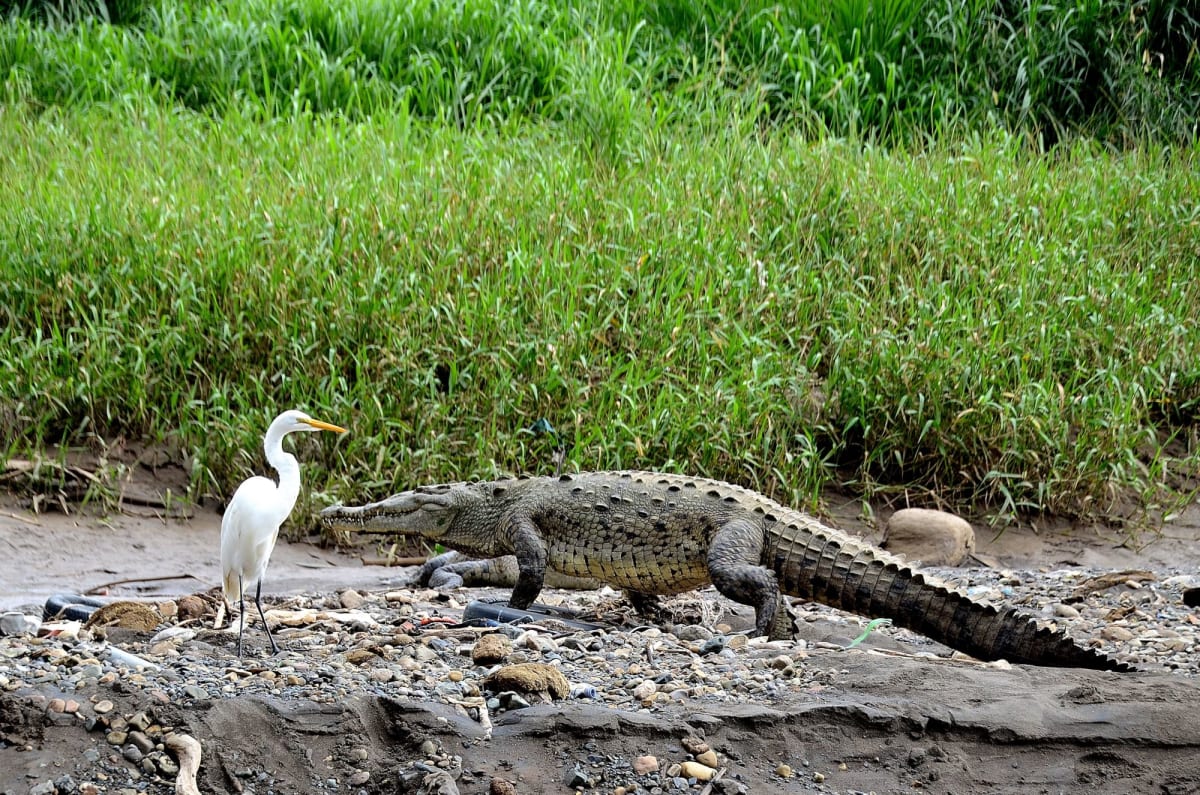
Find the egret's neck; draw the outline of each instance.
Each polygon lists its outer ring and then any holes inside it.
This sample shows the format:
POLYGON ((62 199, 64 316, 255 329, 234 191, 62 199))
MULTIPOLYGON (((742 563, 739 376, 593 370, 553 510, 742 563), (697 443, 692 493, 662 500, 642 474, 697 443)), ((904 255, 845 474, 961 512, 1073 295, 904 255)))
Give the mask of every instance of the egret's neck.
POLYGON ((291 512, 300 490, 300 475, 298 461, 294 456, 284 451, 282 442, 286 432, 273 424, 268 430, 263 444, 268 463, 278 472, 279 478, 278 488, 281 496, 281 506, 285 506, 284 517, 291 512))

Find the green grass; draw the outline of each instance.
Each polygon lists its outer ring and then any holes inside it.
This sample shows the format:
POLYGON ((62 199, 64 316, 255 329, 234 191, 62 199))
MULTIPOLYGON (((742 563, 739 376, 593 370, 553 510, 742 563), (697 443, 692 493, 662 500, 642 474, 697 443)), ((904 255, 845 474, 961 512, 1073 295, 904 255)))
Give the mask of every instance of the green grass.
POLYGON ((1200 109, 1200 18, 1188 4, 1161 0, 1041 0, 1037 2, 869 0, 784 4, 762 0, 688 0, 549 3, 544 0, 348 0, 253 0, 165 2, 161 0, 30 0, 30 10, 0 23, 0 81, 6 100, 49 106, 101 103, 140 107, 155 103, 220 115, 231 109, 284 119, 298 112, 335 113, 356 118, 399 113, 467 126, 533 119, 571 123, 602 153, 618 156, 621 135, 636 131, 641 117, 679 119, 715 105, 749 109, 766 125, 885 141, 912 141, 928 134, 996 122, 1048 146, 1077 130, 1123 146, 1149 138, 1173 142, 1195 140, 1200 109), (45 5, 110 9, 104 14, 35 12, 45 5))
POLYGON ((574 466, 673 468, 735 480, 809 507, 833 479, 866 496, 913 491, 1008 518, 1026 511, 1158 513, 1188 498, 1197 466, 1200 219, 1195 118, 1200 117, 1200 24, 1186 4, 1155 0, 1006 3, 977 0, 812 3, 434 0, 50 1, 0 19, 0 455, 119 437, 163 444, 192 466, 192 495, 225 494, 260 461, 260 435, 276 411, 295 406, 354 429, 347 439, 302 442, 310 500, 365 498, 417 482, 550 469, 551 443, 525 430, 544 417, 569 438, 574 466))
POLYGON ((361 121, 304 114, 285 120, 96 107, 65 112, 0 111, 0 268, 0 431, 11 452, 118 435, 164 443, 193 460, 194 493, 224 494, 261 461, 261 434, 276 411, 295 406, 353 429, 349 437, 301 443, 309 498, 363 499, 416 483, 519 471, 550 472, 550 443, 523 431, 543 416, 571 440, 570 462, 581 468, 665 468, 731 479, 810 507, 832 478, 868 495, 908 488, 1009 517, 1024 509, 1105 513, 1117 497, 1160 506, 1194 469, 1200 345, 1200 171, 1196 149, 1139 147, 1123 153, 1081 142, 1042 156, 1003 131, 890 150, 779 131, 764 136, 754 115, 663 124, 622 142, 622 159, 600 158, 570 123, 471 127, 383 114, 361 121))

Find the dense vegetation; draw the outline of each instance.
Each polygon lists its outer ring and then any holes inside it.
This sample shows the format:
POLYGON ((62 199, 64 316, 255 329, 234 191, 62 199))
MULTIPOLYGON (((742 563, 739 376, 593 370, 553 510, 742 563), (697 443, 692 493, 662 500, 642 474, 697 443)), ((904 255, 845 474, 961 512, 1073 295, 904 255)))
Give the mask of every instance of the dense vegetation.
POLYGON ((27 7, 0 24, 0 71, 7 99, 0 113, 0 377, 0 454, 117 436, 165 443, 193 463, 195 493, 223 493, 260 462, 260 435, 275 411, 296 405, 354 430, 345 440, 302 443, 311 489, 357 499, 416 482, 550 468, 550 442, 525 430, 545 417, 567 437, 574 466, 680 469, 738 481, 809 506, 832 478, 866 494, 905 488, 1009 516, 1020 510, 1105 511, 1131 495, 1148 508, 1181 498, 1193 472, 1200 391, 1200 201, 1195 135, 1200 93, 1195 21, 1173 3, 829 3, 822 12, 756 3, 322 2, 311 0, 27 7))
POLYGON ((212 113, 251 106, 270 116, 290 116, 299 111, 336 112, 354 117, 400 113, 470 126, 526 117, 566 122, 605 149, 649 125, 692 120, 698 111, 726 111, 730 102, 743 113, 817 133, 889 138, 999 122, 1052 143, 1066 130, 1083 130, 1110 140, 1194 139, 1200 114, 1200 21, 1191 4, 1158 0, 942 0, 841 0, 837 2, 774 3, 761 0, 690 0, 551 3, 544 0, 348 0, 240 0, 236 2, 141 0, 41 0, 5 25, 0 36, 0 70, 8 97, 43 104, 160 102, 212 113))

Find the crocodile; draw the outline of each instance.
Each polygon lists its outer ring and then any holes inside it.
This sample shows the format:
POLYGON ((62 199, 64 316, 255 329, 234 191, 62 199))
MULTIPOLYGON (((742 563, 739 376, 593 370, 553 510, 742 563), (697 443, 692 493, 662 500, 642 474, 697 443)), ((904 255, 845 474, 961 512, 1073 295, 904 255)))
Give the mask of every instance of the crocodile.
POLYGON ((596 580, 625 590, 637 608, 658 595, 677 594, 712 584, 724 597, 755 608, 755 634, 789 638, 793 629, 784 594, 895 623, 979 659, 1034 665, 1125 671, 1137 670, 1096 650, 1079 646, 1062 632, 1045 627, 1011 607, 1001 608, 975 599, 860 538, 828 526, 811 516, 744 487, 699 477, 640 471, 604 471, 423 486, 362 506, 331 506, 321 512, 322 523, 331 528, 382 531, 420 537, 474 557, 516 556, 519 573, 508 604, 526 610, 542 590, 547 571, 596 580))

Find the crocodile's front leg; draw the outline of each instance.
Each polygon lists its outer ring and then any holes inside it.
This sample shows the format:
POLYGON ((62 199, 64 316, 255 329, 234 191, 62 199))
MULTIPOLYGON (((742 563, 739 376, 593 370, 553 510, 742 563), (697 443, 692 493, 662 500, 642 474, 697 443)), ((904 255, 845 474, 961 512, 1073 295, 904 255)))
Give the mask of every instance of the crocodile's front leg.
POLYGON ((761 530, 746 520, 734 520, 726 523, 718 529, 711 543, 707 561, 710 576, 718 592, 730 599, 754 607, 756 616, 755 633, 774 637, 777 631, 776 616, 781 607, 786 613, 775 572, 761 565, 763 538, 761 530))
POLYGON ((537 598, 544 586, 547 561, 547 549, 536 527, 528 518, 519 517, 511 520, 507 530, 518 567, 518 578, 509 600, 509 606, 518 609, 527 609, 537 598))

